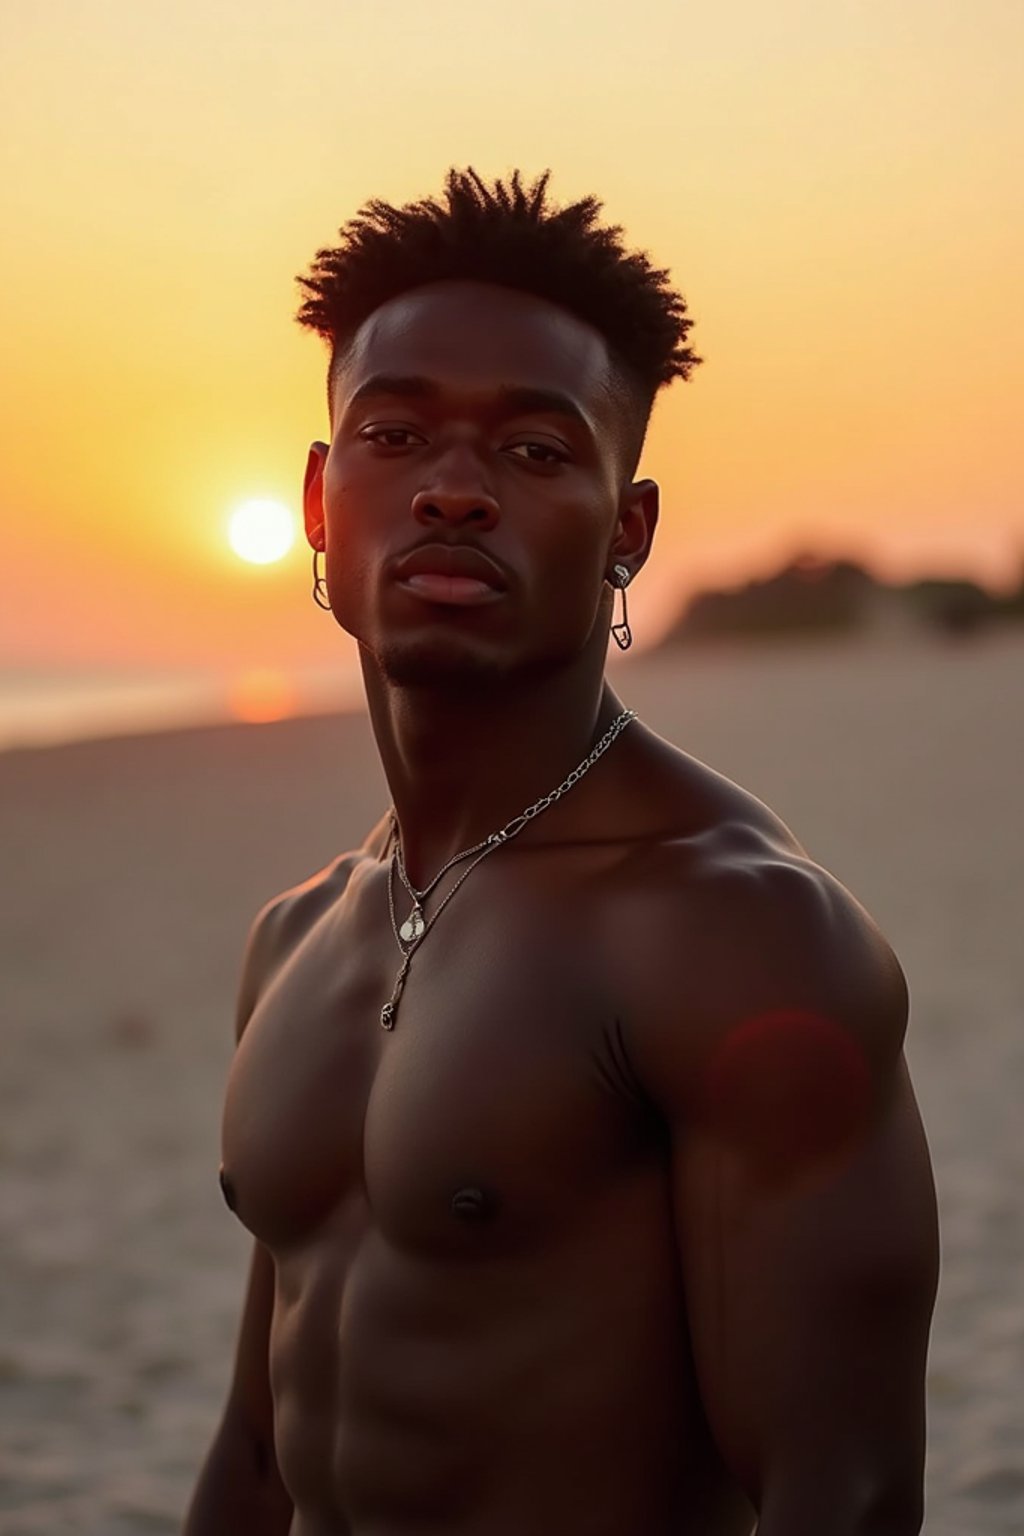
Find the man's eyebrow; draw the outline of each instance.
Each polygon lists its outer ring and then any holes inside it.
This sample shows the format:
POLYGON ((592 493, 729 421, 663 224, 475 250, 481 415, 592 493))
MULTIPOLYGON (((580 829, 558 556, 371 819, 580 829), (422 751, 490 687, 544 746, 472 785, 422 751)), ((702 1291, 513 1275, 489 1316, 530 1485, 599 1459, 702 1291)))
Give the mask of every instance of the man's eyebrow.
POLYGON ((425 397, 438 393, 438 386, 428 378, 421 376, 405 376, 381 374, 375 374, 366 379, 351 395, 347 403, 349 407, 368 397, 383 395, 391 395, 403 397, 425 397))
POLYGON ((503 409, 509 414, 528 414, 532 413, 562 415, 590 433, 592 426, 589 417, 571 396, 561 391, 537 386, 503 386, 498 392, 498 399, 503 409))
MULTIPOLYGON (((587 414, 571 396, 561 391, 540 386, 520 385, 504 385, 496 391, 496 402, 505 414, 525 414, 534 413, 562 415, 592 434, 592 424, 587 414)), ((376 374, 366 379, 352 394, 348 401, 348 408, 369 397, 388 395, 406 398, 433 398, 441 393, 441 385, 425 376, 376 374)))

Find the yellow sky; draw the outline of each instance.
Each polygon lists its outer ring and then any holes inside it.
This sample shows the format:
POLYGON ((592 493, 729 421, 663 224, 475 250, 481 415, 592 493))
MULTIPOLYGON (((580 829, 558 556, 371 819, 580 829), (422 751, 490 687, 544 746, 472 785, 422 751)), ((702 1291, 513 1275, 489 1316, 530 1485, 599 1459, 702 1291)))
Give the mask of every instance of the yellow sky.
POLYGON ((707 363, 660 399, 642 468, 664 487, 658 545, 631 602, 643 638, 675 583, 742 576, 800 545, 871 555, 892 573, 957 566, 1005 580, 1024 550, 1021 275, 1024 6, 1017 0, 760 0, 521 3, 512 9, 469 0, 393 0, 386 6, 306 0, 55 1, 8 15, 0 64, 0 181, 6 233, 0 258, 0 520, 0 664, 33 659, 265 665, 328 658, 346 643, 309 601, 305 545, 275 568, 243 567, 225 543, 226 516, 246 496, 278 496, 295 506, 307 443, 326 429, 321 344, 293 324, 294 276, 368 196, 402 200, 438 190, 447 164, 473 164, 485 175, 550 168, 557 200, 595 192, 632 241, 671 269, 696 318, 692 341, 707 363))

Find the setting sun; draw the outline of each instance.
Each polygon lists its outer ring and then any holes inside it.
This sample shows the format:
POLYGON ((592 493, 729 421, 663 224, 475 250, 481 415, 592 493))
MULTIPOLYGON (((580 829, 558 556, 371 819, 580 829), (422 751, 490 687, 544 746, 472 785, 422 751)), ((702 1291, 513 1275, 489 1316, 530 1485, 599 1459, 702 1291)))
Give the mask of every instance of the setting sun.
POLYGON ((295 540, 295 521, 291 510, 283 504, 268 500, 250 500, 238 507, 232 515, 228 527, 228 539, 233 550, 245 561, 257 564, 268 564, 279 560, 287 554, 295 540))

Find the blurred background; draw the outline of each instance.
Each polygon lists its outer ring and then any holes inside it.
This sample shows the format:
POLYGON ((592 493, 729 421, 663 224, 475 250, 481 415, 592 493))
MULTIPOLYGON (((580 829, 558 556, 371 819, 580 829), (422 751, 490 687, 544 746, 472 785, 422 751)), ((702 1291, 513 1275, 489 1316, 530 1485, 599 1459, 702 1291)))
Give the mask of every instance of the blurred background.
POLYGON ((1024 1219, 1020 1210, 1024 871, 1024 455, 1021 450, 1024 10, 1013 0, 804 0, 523 4, 514 13, 455 0, 372 8, 307 0, 131 6, 124 0, 57 0, 7 16, 0 62, 0 180, 7 236, 0 251, 0 1022, 0 1244, 0 1526, 5 1533, 174 1532, 225 1392, 247 1248, 217 1191, 219 1120, 239 959, 250 919, 264 901, 361 839, 388 801, 365 716, 353 643, 311 604, 298 494, 308 441, 326 435, 325 352, 293 323, 296 275, 369 196, 400 202, 439 191, 447 165, 551 175, 556 202, 593 193, 686 294, 704 367, 658 400, 641 471, 662 483, 663 511, 654 556, 629 595, 636 647, 609 659, 617 691, 652 727, 768 801, 881 922, 908 971, 914 1002, 908 1053, 934 1152, 945 1259, 930 1368, 929 1533, 1010 1532, 1024 1527, 1024 1219))

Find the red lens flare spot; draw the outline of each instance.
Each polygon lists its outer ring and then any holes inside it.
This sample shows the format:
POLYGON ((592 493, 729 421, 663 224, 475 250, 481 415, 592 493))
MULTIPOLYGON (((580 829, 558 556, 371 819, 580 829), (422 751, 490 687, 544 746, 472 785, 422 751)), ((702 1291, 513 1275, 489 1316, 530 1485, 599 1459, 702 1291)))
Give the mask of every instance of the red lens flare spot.
POLYGON ((297 701, 295 688, 286 674, 270 669, 259 669, 246 672, 232 682, 228 696, 228 706, 233 719, 246 723, 265 723, 288 718, 296 713, 297 701))
POLYGON ((702 1110, 718 1131, 756 1156, 767 1166, 790 1166, 811 1162, 843 1148, 865 1123, 870 1101, 870 1070, 863 1049, 835 1020, 812 1011, 779 1009, 752 1016, 732 1029, 714 1052, 704 1074, 702 1110))

